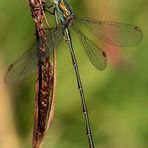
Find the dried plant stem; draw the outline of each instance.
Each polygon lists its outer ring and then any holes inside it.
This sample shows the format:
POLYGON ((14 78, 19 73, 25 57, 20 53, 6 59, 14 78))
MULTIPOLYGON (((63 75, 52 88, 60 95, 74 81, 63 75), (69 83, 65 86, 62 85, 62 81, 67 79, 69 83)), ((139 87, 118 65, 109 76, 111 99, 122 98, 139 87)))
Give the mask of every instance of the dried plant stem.
MULTIPOLYGON (((35 148, 40 148, 44 137, 52 120, 54 108, 55 88, 55 83, 56 79, 55 72, 56 74, 55 68, 56 70, 55 49, 54 51, 54 64, 52 65, 49 61, 49 57, 45 57, 42 63, 41 62, 39 66, 38 64, 37 75, 36 85, 35 94, 35 108, 34 121, 33 136, 32 147, 35 148)), ((48 47, 48 46, 45 34, 44 27, 43 29, 45 19, 45 15, 42 7, 44 2, 45 1, 37 0, 29 0, 29 2, 32 14, 32 17, 34 21, 36 29, 36 38, 41 41, 40 44, 39 50, 43 53, 45 52, 45 54, 48 47)))

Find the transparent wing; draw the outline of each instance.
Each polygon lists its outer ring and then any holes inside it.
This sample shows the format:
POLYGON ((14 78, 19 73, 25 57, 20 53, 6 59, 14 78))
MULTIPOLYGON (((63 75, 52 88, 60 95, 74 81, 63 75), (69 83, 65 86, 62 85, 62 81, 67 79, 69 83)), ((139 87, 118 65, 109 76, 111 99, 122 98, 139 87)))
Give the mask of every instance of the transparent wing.
POLYGON ((104 70, 106 66, 107 62, 107 58, 106 54, 103 50, 86 37, 85 35, 81 33, 79 29, 74 26, 72 28, 76 31, 79 37, 81 44, 84 49, 85 52, 89 58, 92 64, 99 70, 104 70))
POLYGON ((34 48, 30 50, 29 50, 20 57, 10 65, 5 75, 5 82, 8 84, 10 84, 21 81, 22 80, 28 76, 35 71, 38 61, 41 61, 45 59, 49 53, 50 52, 55 48, 57 47, 61 40, 63 35, 62 31, 62 27, 58 28, 57 30, 57 28, 51 29, 51 31, 47 33, 48 46, 45 53, 39 53, 39 45, 41 42, 42 41, 38 41, 34 48))
POLYGON ((142 30, 137 26, 129 24, 113 22, 105 21, 99 21, 86 18, 76 18, 75 23, 77 26, 82 25, 92 32, 97 38, 106 42, 113 45, 118 46, 130 46, 138 44, 142 39, 143 35, 142 30))
POLYGON ((25 54, 20 57, 10 65, 5 75, 5 81, 8 85, 9 84, 20 81, 22 80, 30 74, 34 72, 36 67, 36 63, 34 59, 32 59, 32 50, 28 50, 25 54))

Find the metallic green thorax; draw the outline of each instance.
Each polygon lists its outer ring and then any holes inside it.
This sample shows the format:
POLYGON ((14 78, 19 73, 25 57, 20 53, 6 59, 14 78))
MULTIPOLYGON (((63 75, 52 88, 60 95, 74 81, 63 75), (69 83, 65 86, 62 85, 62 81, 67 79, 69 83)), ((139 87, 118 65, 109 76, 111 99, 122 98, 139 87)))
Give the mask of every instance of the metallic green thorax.
POLYGON ((76 17, 73 16, 75 16, 73 11, 69 4, 64 0, 54 0, 55 6, 55 14, 57 17, 57 18, 61 20, 61 23, 67 27, 68 27, 71 21, 72 20, 76 17))

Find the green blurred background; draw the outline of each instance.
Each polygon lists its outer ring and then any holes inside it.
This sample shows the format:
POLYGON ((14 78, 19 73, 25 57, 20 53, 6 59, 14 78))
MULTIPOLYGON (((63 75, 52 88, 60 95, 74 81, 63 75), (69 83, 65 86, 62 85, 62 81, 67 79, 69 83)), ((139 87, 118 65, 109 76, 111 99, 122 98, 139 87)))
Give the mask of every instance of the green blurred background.
MULTIPOLYGON (((69 0, 69 1, 78 16, 86 16, 100 20, 118 21, 137 25, 141 27, 143 31, 144 37, 142 42, 136 46, 128 48, 118 48, 112 47, 106 50, 108 57, 108 65, 105 71, 101 72, 94 68, 80 46, 76 37, 75 34, 73 35, 75 48, 81 76, 87 101, 94 140, 96 148, 148 148, 148 72, 147 68, 148 62, 148 41, 148 23, 147 19, 148 13, 148 0, 110 0, 106 1, 102 0, 69 0)), ((23 1, 15 0, 12 1, 0 0, 0 148, 31 148, 32 130, 34 107, 34 99, 35 94, 34 90, 35 86, 35 74, 26 79, 20 83, 13 86, 13 91, 9 89, 6 86, 3 81, 4 73, 11 62, 18 57, 28 49, 34 45, 35 41, 35 35, 34 24, 31 17, 31 14, 27 0, 23 1)), ((82 114, 81 103, 77 86, 75 76, 70 57, 69 51, 64 41, 57 51, 57 64, 58 70, 56 100, 56 108, 53 123, 44 141, 43 148, 84 148, 88 147, 87 138, 85 134, 85 128, 82 114)))

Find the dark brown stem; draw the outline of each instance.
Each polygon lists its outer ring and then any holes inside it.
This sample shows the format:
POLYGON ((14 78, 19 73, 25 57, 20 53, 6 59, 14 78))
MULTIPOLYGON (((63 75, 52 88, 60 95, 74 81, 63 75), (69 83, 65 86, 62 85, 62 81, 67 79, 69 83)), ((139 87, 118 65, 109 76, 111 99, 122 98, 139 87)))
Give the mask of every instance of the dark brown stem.
MULTIPOLYGON (((55 72, 53 66, 49 61, 49 57, 47 55, 45 58, 44 56, 42 62, 38 62, 37 76, 35 94, 35 107, 34 122, 32 147, 35 148, 40 148, 44 137, 51 122, 52 118, 53 115, 52 115, 54 108, 54 98, 55 82, 55 78, 54 76, 55 72)), ((36 29, 36 37, 37 41, 40 41, 39 46, 39 48, 40 52, 46 55, 47 51, 46 51, 48 48, 44 28, 43 29, 45 18, 44 12, 42 7, 44 2, 45 1, 39 0, 29 0, 29 2, 32 14, 32 17, 34 21, 36 29)), ((55 59, 54 61, 54 67, 56 64, 55 59)))

